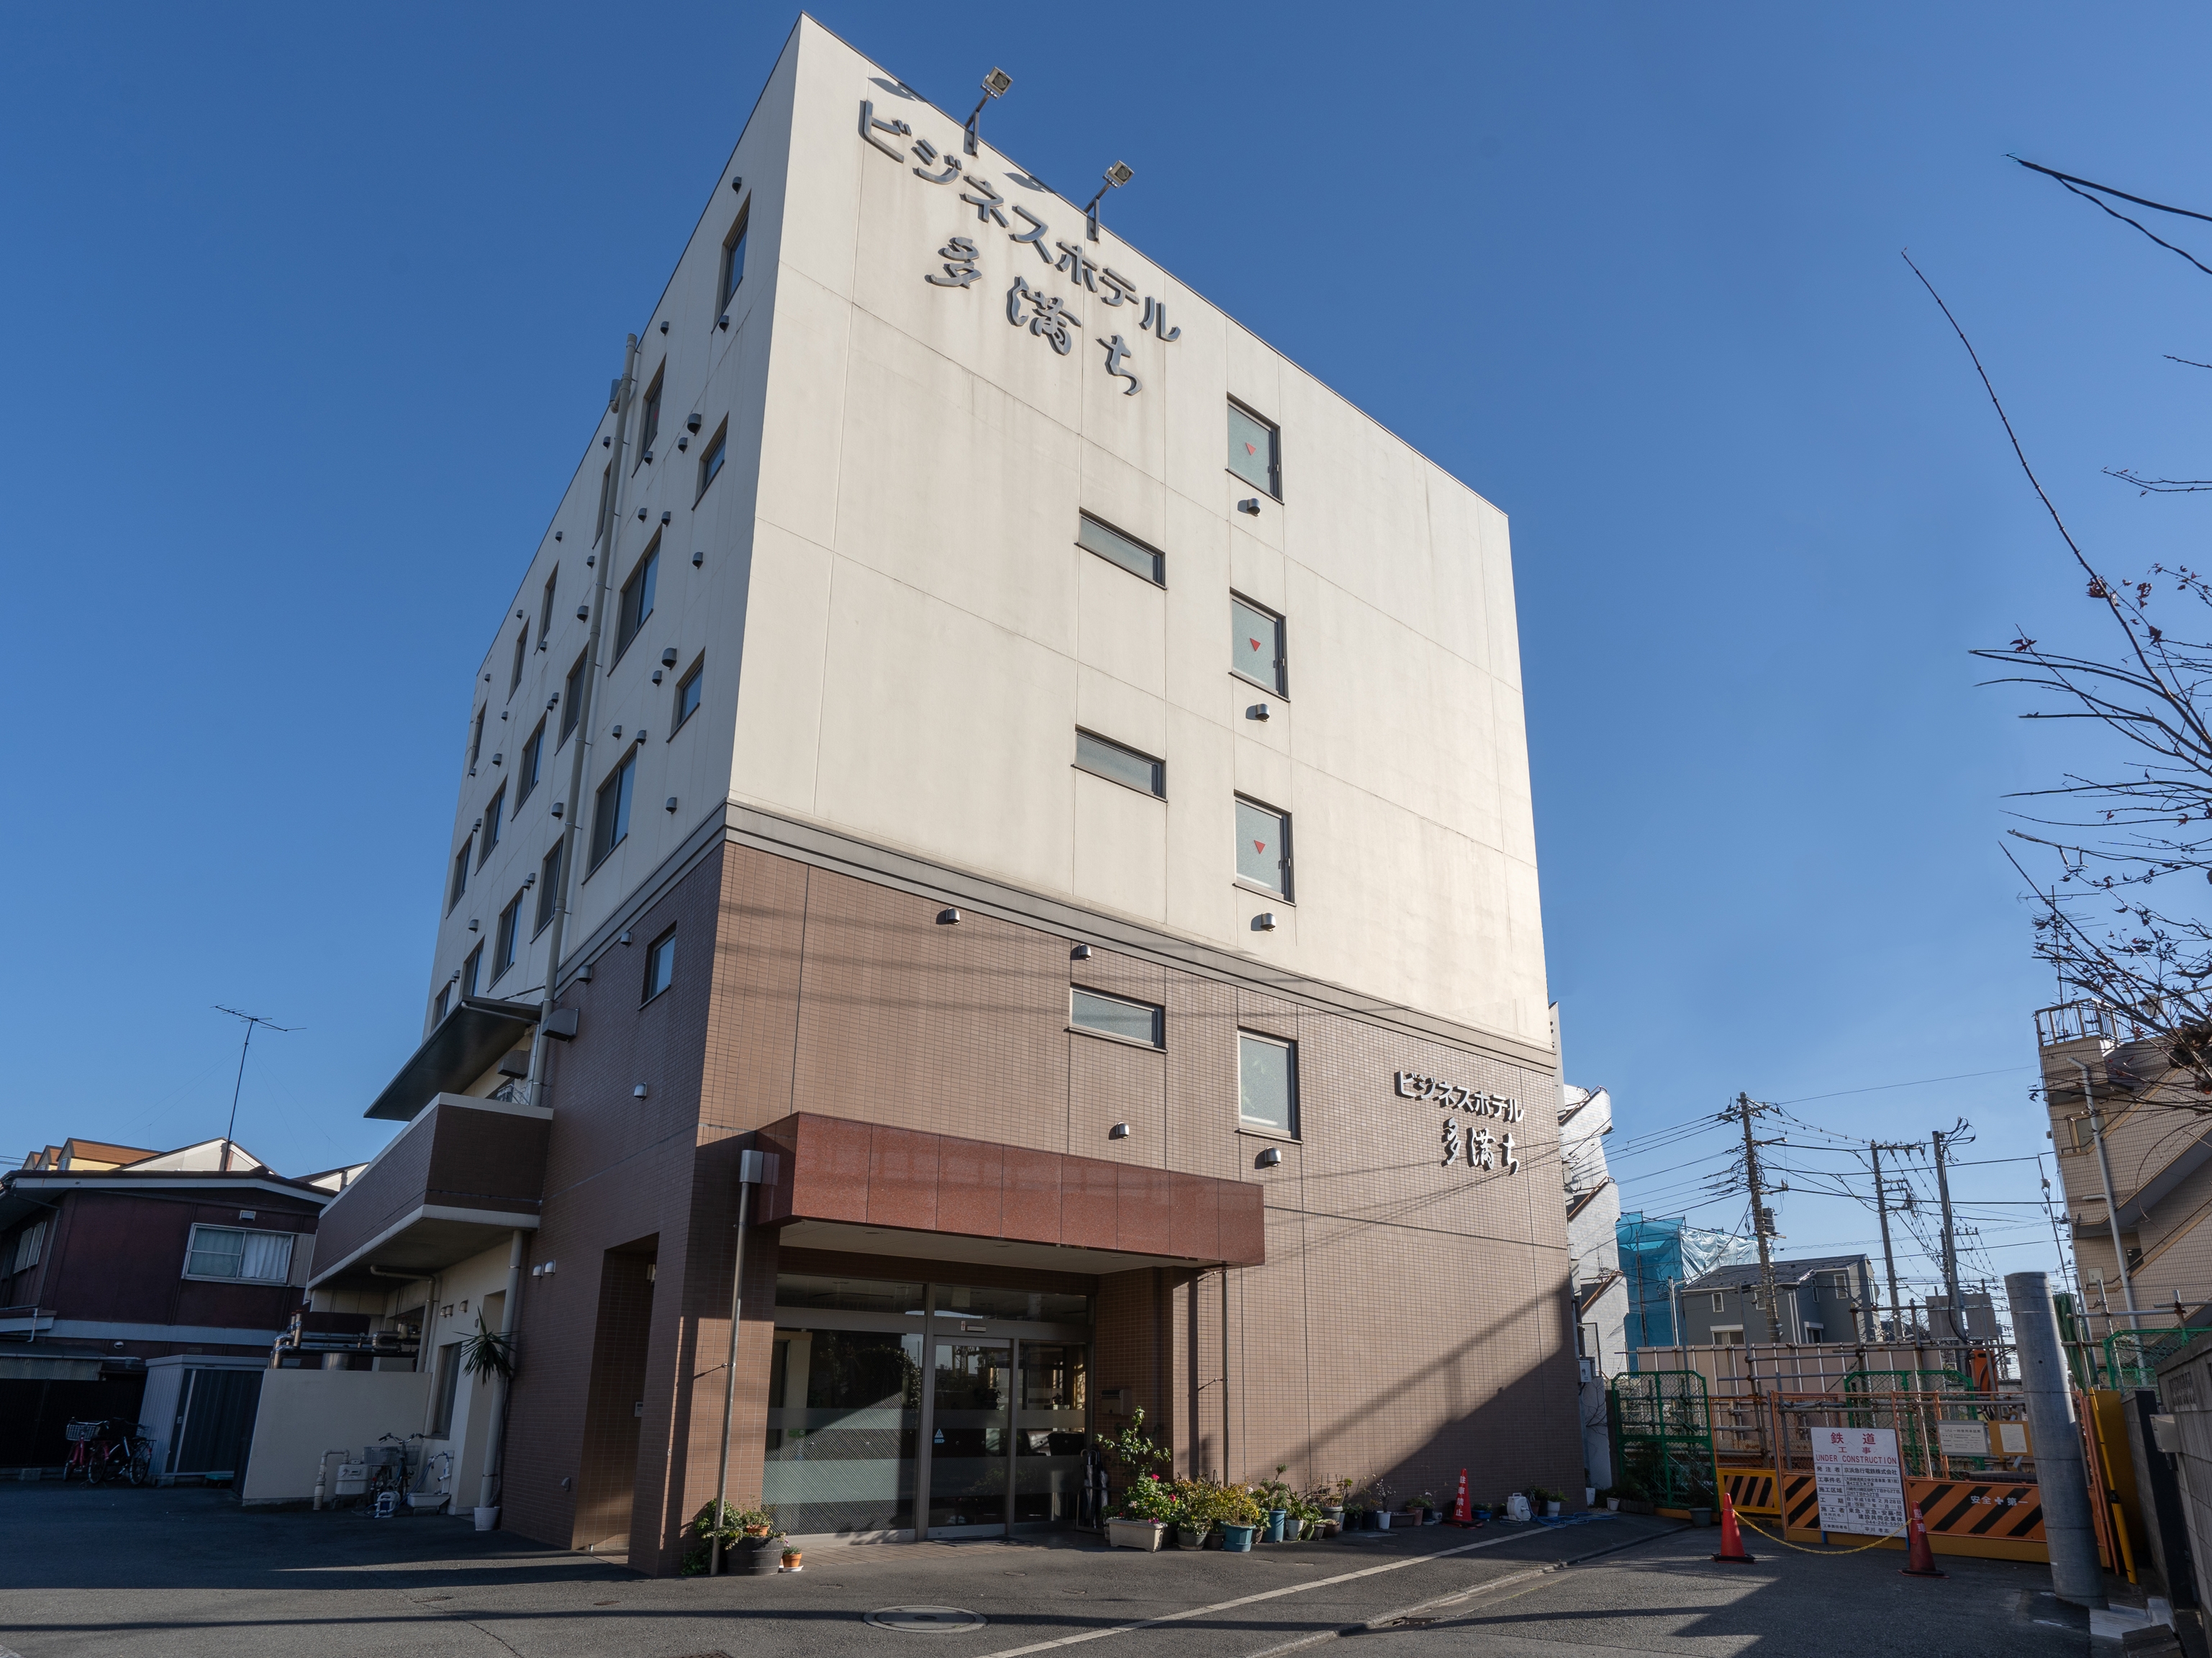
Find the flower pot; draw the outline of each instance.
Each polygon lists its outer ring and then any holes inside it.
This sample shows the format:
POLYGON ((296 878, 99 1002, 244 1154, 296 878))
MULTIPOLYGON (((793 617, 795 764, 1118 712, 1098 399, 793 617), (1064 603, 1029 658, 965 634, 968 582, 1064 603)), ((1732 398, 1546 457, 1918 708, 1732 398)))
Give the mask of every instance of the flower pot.
POLYGON ((1711 1508, 1693 1507, 1689 1509, 1691 1523, 1693 1527, 1708 1527, 1713 1523, 1713 1511, 1711 1508))
POLYGON ((473 1510, 475 1529, 479 1532, 488 1532, 495 1528, 500 1509, 497 1505, 476 1507, 473 1510))
POLYGON ((1605 1500, 1608 1511, 1614 1512, 1620 1511, 1621 1505, 1621 1500, 1618 1497, 1609 1497, 1605 1500))
POLYGON ((1148 1552, 1156 1552, 1160 1548, 1166 1526, 1164 1521, 1113 1517, 1107 1521, 1109 1546, 1131 1548, 1148 1552))
POLYGON ((1332 1538, 1340 1535, 1343 1528, 1340 1519, 1330 1519, 1325 1518, 1318 1523, 1318 1535, 1323 1539, 1332 1538))
POLYGON ((1188 1550, 1201 1550, 1206 1546, 1209 1527, 1194 1527, 1180 1526, 1176 1528, 1175 1540, 1176 1548, 1188 1550))
POLYGON ((785 1549, 781 1557, 781 1563, 783 1571, 797 1571, 802 1569, 803 1552, 796 1549, 785 1549))
POLYGON ((1279 1508, 1268 1510, 1265 1540, 1270 1543, 1278 1544, 1285 1540, 1285 1530, 1288 1510, 1279 1508))
POLYGON ((1371 1515, 1372 1528, 1378 1530, 1388 1530, 1391 1528, 1392 1515, 1389 1510, 1376 1510, 1371 1515))
POLYGON ((1546 1517, 1556 1518, 1560 1516, 1562 1510, 1562 1502, 1547 1499, 1544 1505, 1546 1517))
POLYGON ((1341 1528, 1345 1517, 1345 1509, 1341 1505, 1325 1507, 1322 1511, 1323 1521, 1341 1528))
POLYGON ((1254 1535, 1257 1527, 1249 1525, 1224 1523, 1221 1527, 1224 1549, 1228 1552, 1249 1552, 1252 1547, 1254 1535))

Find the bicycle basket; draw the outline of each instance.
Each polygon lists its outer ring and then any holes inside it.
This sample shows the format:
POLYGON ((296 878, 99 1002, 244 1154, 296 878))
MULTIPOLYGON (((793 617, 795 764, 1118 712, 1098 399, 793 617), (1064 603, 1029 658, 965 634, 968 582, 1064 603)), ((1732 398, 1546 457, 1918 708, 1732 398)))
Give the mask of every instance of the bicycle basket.
POLYGON ((71 1421, 65 1425, 65 1439, 70 1442, 78 1442, 95 1438, 104 1424, 99 1421, 71 1421))

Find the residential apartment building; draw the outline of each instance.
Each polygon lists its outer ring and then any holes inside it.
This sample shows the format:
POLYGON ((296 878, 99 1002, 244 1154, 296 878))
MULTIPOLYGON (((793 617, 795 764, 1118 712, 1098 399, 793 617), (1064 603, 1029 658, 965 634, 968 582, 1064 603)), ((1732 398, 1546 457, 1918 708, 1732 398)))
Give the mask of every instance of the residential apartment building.
POLYGON ((2124 1315, 2132 1299, 2142 1327, 2171 1327, 2196 1321, 2183 1314, 2212 1299, 2212 1127, 2190 1075, 2170 1066, 2163 1043, 2119 1011, 2086 1002, 2042 1009, 2035 1015, 2041 1078, 2082 1303, 2099 1337, 2131 1323, 2124 1315), (2112 1222, 2116 1217, 2120 1243, 2116 1251, 2112 1222))
POLYGON ((1080 1456, 1091 1436, 1143 1419, 1185 1471, 1389 1475, 1401 1489, 1581 1484, 1574 1323, 1508 534, 1500 512, 883 69, 805 18, 796 27, 457 706, 457 805, 420 1048, 369 1109, 406 1126, 330 1212, 313 1278, 318 1312, 422 1320, 416 1393, 377 1381, 379 1421, 413 1412, 472 1501, 499 1428, 501 1525, 672 1571, 685 1521, 715 1491, 728 1388, 733 1498, 771 1501, 793 1534, 874 1539, 983 1535, 1082 1521, 1080 1456), (459 1343, 479 1323, 516 1338, 511 1391, 461 1373, 459 1343), (728 1363, 740 1192, 748 1213, 734 1366, 728 1363), (750 1151, 768 1156, 757 1193, 738 1181, 750 1151))
POLYGON ((1765 1303, 1763 1272, 1756 1262, 1722 1266, 1688 1281, 1677 1297, 1682 1344, 1689 1346, 1844 1343, 1878 1340, 1878 1308, 1869 1258, 1857 1254, 1772 1262, 1776 1294, 1772 1318, 1765 1303))
POLYGON ((164 1152, 72 1138, 33 1154, 0 1181, 0 1467, 58 1470, 70 1453, 64 1430, 72 1418, 121 1418, 141 1422, 155 1443, 157 1475, 228 1479, 236 1473, 271 1345, 304 1299, 319 1216, 346 1176, 338 1169, 295 1179, 279 1175, 236 1145, 216 1139, 164 1152))

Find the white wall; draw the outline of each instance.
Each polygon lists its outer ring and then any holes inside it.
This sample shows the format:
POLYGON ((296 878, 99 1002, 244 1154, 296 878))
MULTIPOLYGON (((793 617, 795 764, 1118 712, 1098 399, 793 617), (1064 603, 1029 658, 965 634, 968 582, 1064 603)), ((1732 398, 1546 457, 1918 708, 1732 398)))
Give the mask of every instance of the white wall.
MULTIPOLYGON (((404 1437, 420 1431, 428 1379, 428 1373, 278 1369, 264 1373, 242 1503, 304 1502, 313 1497, 318 1457, 324 1450, 344 1449, 351 1461, 386 1432, 404 1437)), ((331 1458, 331 1479, 334 1485, 338 1458, 331 1458)))

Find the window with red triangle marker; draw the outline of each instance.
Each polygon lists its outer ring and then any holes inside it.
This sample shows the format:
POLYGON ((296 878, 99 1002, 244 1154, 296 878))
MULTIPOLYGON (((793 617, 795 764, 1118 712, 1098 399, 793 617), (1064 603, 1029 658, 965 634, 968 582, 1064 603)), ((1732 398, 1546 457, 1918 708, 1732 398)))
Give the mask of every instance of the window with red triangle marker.
POLYGON ((1289 898, 1290 895, 1290 862, 1287 853, 1288 822, 1286 815, 1241 798, 1236 801, 1237 829, 1237 874, 1241 879, 1289 898))

